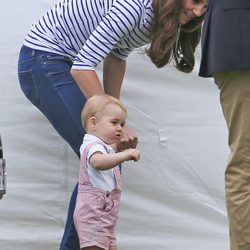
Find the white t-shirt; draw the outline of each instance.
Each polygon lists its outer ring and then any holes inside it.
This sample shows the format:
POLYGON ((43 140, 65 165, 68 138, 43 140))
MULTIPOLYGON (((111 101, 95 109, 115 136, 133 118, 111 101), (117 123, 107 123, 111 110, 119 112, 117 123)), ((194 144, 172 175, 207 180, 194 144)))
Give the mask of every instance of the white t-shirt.
MULTIPOLYGON (((106 146, 106 150, 104 146, 100 144, 96 144, 91 147, 88 153, 87 158, 87 172, 89 176, 92 185, 106 191, 112 191, 115 187, 115 179, 113 169, 99 171, 92 167, 89 161, 90 158, 92 154, 98 151, 103 153, 104 154, 114 154, 115 152, 111 147, 103 142, 106 146)), ((94 141, 100 140, 99 138, 93 135, 87 134, 85 134, 82 145, 81 144, 80 151, 81 156, 86 146, 94 141)))

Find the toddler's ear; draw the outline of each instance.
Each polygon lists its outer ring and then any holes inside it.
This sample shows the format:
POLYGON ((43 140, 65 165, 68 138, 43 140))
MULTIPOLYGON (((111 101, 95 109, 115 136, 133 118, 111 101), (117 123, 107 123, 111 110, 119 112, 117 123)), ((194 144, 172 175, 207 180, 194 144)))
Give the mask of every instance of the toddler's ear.
POLYGON ((90 117, 89 120, 89 127, 90 127, 92 131, 94 131, 96 126, 97 121, 96 117, 90 117))

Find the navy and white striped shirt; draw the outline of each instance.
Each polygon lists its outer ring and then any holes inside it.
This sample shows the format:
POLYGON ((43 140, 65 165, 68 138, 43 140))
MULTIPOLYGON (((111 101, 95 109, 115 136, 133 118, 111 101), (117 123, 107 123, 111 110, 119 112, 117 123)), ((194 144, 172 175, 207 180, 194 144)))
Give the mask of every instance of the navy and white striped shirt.
POLYGON ((152 9, 152 0, 63 0, 57 4, 49 11, 36 23, 32 27, 30 31, 25 38, 24 45, 36 49, 57 53, 71 58, 74 62, 72 69, 88 69, 93 70, 110 52, 115 56, 121 59, 125 59, 132 50, 140 47, 150 42, 149 37, 153 14, 152 9))

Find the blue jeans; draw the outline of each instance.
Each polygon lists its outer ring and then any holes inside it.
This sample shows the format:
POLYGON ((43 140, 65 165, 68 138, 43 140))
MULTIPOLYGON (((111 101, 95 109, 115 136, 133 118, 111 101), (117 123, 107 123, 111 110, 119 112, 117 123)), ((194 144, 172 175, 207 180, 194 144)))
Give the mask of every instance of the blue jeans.
MULTIPOLYGON (((53 53, 36 50, 23 46, 20 52, 18 64, 18 72, 19 82, 22 90, 25 95, 30 101, 34 105, 41 111, 50 122, 56 130, 70 145, 79 158, 79 149, 85 132, 82 127, 81 120, 81 112, 86 100, 70 73, 72 62, 69 58, 59 55, 53 53)), ((78 185, 76 185, 71 197, 65 229, 60 248, 62 250, 78 250, 80 249, 78 237, 73 222, 73 214, 75 206, 78 185)))

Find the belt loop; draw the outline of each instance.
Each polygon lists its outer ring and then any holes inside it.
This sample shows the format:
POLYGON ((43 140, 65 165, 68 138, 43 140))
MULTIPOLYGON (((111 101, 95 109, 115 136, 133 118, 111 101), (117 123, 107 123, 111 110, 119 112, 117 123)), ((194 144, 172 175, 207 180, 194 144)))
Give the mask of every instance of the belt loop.
POLYGON ((36 50, 32 49, 32 54, 31 54, 33 58, 35 55, 35 51, 36 50))

